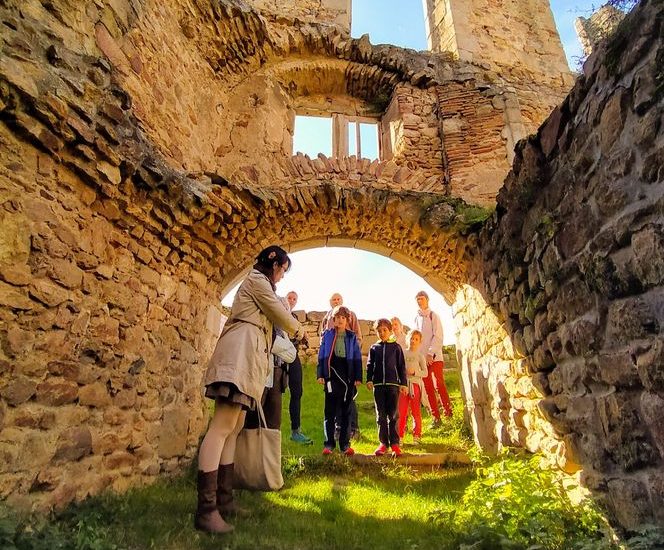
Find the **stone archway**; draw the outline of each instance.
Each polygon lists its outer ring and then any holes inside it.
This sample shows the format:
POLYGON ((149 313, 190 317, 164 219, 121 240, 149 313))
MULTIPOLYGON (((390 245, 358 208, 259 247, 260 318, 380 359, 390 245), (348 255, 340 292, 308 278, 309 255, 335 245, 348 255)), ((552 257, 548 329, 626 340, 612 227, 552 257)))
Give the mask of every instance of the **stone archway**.
MULTIPOLYGON (((583 466, 585 480, 625 526, 661 518, 662 427, 657 415, 662 402, 662 149, 660 65, 661 5, 644 0, 622 29, 639 28, 638 48, 625 30, 593 57, 573 90, 534 136, 519 146, 494 213, 479 231, 473 205, 492 201, 509 166, 511 144, 526 133, 518 99, 497 74, 441 54, 420 54, 349 38, 335 28, 292 20, 267 20, 256 11, 230 1, 157 4, 146 1, 76 11, 74 23, 66 22, 67 1, 3 6, 7 53, 0 62, 1 163, 0 257, 1 375, 0 392, 0 497, 28 505, 62 505, 109 487, 121 490, 183 467, 192 457, 204 423, 199 379, 219 328, 218 299, 260 248, 276 240, 293 244, 343 238, 371 248, 376 230, 387 235, 392 256, 417 268, 455 300, 461 327, 460 350, 477 439, 484 445, 517 444, 561 454, 561 464, 572 470, 583 466), (356 95, 386 81, 402 130, 400 155, 385 161, 289 156, 286 118, 295 96, 283 91, 283 59, 300 59, 304 71, 324 59, 338 83, 340 58, 356 95), (267 131, 271 95, 283 116, 267 131), (253 149, 245 137, 255 131, 265 138, 253 149)), ((563 97, 559 88, 546 101, 563 97)))

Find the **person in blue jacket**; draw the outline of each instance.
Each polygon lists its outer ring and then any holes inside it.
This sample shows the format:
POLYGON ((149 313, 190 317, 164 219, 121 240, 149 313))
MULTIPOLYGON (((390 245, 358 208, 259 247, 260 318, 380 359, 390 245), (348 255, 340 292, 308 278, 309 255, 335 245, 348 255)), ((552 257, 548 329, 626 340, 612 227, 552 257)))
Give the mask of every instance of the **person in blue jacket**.
POLYGON ((350 445, 349 427, 351 406, 357 393, 356 387, 362 383, 362 357, 356 334, 348 328, 351 315, 347 307, 337 306, 333 312, 333 328, 327 330, 323 333, 318 357, 317 378, 318 382, 324 386, 325 397, 324 418, 324 434, 325 440, 323 454, 328 455, 332 453, 335 447, 335 416, 340 423, 339 442, 340 451, 349 456, 353 455, 354 451, 350 445))

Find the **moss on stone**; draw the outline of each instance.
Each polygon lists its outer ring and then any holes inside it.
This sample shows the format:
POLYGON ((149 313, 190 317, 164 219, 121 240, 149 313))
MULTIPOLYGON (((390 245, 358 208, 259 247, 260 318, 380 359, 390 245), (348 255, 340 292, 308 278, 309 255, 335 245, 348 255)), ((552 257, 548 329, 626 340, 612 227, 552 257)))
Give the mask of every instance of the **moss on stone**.
POLYGON ((422 202, 423 217, 430 224, 437 227, 444 227, 463 234, 467 234, 482 227, 484 223, 491 215, 496 207, 489 208, 466 203, 463 199, 448 196, 440 197, 427 196, 422 202))

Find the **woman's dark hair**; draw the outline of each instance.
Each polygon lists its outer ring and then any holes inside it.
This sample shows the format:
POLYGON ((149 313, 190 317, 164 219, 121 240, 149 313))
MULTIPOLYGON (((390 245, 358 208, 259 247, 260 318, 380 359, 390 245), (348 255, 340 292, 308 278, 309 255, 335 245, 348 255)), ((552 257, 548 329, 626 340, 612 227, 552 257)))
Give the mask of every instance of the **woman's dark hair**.
POLYGON ((275 287, 274 276, 275 264, 280 266, 286 263, 288 264, 287 271, 291 268, 291 261, 285 250, 280 247, 275 245, 272 245, 262 250, 256 258, 256 262, 253 267, 268 277, 274 289, 275 287))

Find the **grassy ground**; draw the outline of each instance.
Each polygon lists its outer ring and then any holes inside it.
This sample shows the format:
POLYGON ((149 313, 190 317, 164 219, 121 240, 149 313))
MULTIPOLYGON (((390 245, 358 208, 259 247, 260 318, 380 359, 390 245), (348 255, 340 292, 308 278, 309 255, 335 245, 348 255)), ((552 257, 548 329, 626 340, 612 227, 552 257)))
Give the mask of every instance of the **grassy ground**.
MULTIPOLYGON (((290 441, 289 393, 284 398, 283 439, 285 486, 279 493, 241 493, 240 504, 252 511, 251 518, 235 520, 236 532, 229 536, 211 536, 195 531, 191 525, 195 503, 194 470, 178 478, 162 480, 150 487, 133 490, 121 496, 107 494, 89 500, 81 505, 72 507, 59 517, 25 531, 22 525, 0 522, 0 547, 11 548, 9 541, 17 548, 87 548, 100 550, 113 548, 206 549, 299 549, 368 549, 398 541, 401 548, 453 548, 452 535, 431 522, 431 512, 455 505, 474 475, 472 469, 465 467, 410 469, 396 460, 360 466, 339 455, 321 457, 323 396, 322 388, 315 383, 315 367, 305 366, 302 430, 315 440, 315 445, 305 446, 290 441)), ((456 375, 451 375, 448 385, 456 402, 455 419, 433 433, 425 429, 429 419, 426 414, 422 445, 417 448, 407 443, 411 440, 408 435, 403 449, 408 452, 463 450, 471 443, 460 421, 461 411, 456 375)), ((371 453, 378 444, 372 398, 366 387, 362 387, 357 399, 363 438, 354 445, 358 452, 371 453)))
MULTIPOLYGON (((536 457, 505 456, 484 463, 477 469, 460 466, 411 469, 397 458, 358 464, 341 455, 321 457, 323 390, 315 383, 313 366, 306 367, 302 418, 303 431, 315 439, 313 446, 303 446, 289 440, 288 393, 285 397, 283 421, 285 486, 279 493, 241 493, 239 503, 252 512, 249 518, 232 520, 237 529, 232 535, 214 536, 198 532, 191 527, 195 505, 195 467, 180 477, 161 480, 150 487, 135 489, 124 495, 104 494, 71 507, 57 517, 48 519, 18 518, 0 507, 0 549, 73 550, 159 549, 167 550, 314 549, 368 550, 384 546, 407 549, 530 550, 615 550, 619 547, 600 532, 607 524, 593 506, 571 504, 553 472, 540 470, 536 457)), ((422 445, 410 446, 411 436, 406 436, 405 452, 466 450, 472 443, 461 419, 461 405, 457 377, 453 374, 446 377, 455 407, 454 417, 436 431, 424 431, 422 445)), ((354 446, 358 452, 370 454, 378 442, 370 393, 363 387, 358 397, 362 438, 354 446)), ((652 528, 634 535, 639 544, 619 548, 655 549, 664 538, 663 531, 652 528)))

